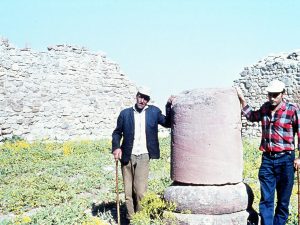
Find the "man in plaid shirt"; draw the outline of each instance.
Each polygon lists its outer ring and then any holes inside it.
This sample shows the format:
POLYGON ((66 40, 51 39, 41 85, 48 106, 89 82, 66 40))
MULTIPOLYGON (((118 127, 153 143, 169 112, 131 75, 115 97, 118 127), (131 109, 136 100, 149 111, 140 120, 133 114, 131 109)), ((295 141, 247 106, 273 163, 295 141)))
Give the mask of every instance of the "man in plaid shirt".
POLYGON ((250 122, 261 122, 262 132, 261 143, 259 148, 262 152, 262 162, 258 173, 261 189, 261 196, 259 208, 261 219, 261 225, 284 225, 288 219, 290 198, 294 182, 294 169, 300 168, 300 159, 295 159, 295 149, 294 136, 297 132, 298 140, 298 150, 300 142, 300 113, 298 107, 284 100, 285 88, 285 84, 278 80, 272 80, 266 90, 268 93, 268 101, 261 106, 259 110, 255 111, 248 105, 241 90, 236 88, 239 99, 242 106, 242 113, 250 122), (277 203, 274 216, 274 203, 275 189, 277 193, 277 203))

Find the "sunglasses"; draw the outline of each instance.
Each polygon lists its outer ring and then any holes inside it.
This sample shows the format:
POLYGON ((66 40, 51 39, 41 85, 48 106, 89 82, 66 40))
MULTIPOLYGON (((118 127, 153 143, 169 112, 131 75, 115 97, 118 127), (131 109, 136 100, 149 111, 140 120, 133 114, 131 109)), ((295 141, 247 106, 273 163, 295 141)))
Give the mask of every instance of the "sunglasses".
POLYGON ((279 93, 268 93, 268 96, 274 98, 278 97, 282 92, 277 92, 279 93))

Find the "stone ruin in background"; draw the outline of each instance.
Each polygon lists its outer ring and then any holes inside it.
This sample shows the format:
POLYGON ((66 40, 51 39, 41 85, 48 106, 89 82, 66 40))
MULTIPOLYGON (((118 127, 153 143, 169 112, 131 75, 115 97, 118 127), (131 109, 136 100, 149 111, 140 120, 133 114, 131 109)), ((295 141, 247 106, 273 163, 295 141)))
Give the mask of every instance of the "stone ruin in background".
MULTIPOLYGON (((120 110, 133 104, 137 88, 136 84, 129 80, 121 71, 118 64, 110 60, 102 53, 91 52, 83 47, 64 45, 59 45, 48 47, 48 51, 42 52, 36 52, 28 48, 19 49, 15 47, 5 39, 0 39, 0 134, 0 139, 14 135, 21 136, 27 140, 46 139, 63 141, 78 138, 89 139, 110 138, 117 117, 120 110)), ((266 99, 264 89, 271 80, 275 78, 283 81, 287 87, 288 100, 299 103, 300 99, 300 61, 300 51, 294 52, 271 55, 251 66, 245 67, 241 74, 241 78, 235 81, 234 84, 240 86, 244 92, 247 100, 253 107, 258 108, 266 99)), ((242 135, 248 137, 260 137, 260 127, 258 123, 249 123, 243 118, 242 123, 242 135)), ((168 130, 160 128, 160 134, 164 136, 169 134, 168 130)))
MULTIPOLYGON (((267 94, 264 90, 273 79, 277 79, 285 83, 286 87, 286 99, 291 102, 299 104, 300 102, 300 50, 295 51, 290 53, 286 53, 272 54, 252 65, 244 68, 244 69, 240 74, 241 78, 234 81, 235 85, 240 87, 244 93, 245 97, 247 101, 254 109, 258 109, 263 103, 267 101, 267 94)), ((242 123, 242 135, 245 137, 261 137, 261 128, 259 123, 255 123, 247 122, 243 116, 242 123)))
POLYGON ((3 136, 1 138, 17 135, 29 140, 46 139, 63 141, 76 138, 89 139, 110 138, 120 110, 133 104, 137 88, 135 84, 127 79, 116 63, 110 60, 102 53, 93 53, 82 47, 59 45, 49 47, 47 52, 35 52, 28 48, 22 49, 15 48, 6 39, 0 39, 0 130, 3 136))
POLYGON ((250 188, 242 182, 243 162, 243 151, 241 135, 241 128, 240 105, 235 89, 203 89, 188 91, 184 92, 176 98, 172 109, 171 162, 171 178, 175 183, 166 189, 164 195, 166 200, 175 203, 177 208, 174 214, 180 222, 180 224, 215 225, 246 225, 249 220, 253 224, 257 224, 258 217, 256 212, 252 208, 253 198, 253 194, 250 188))

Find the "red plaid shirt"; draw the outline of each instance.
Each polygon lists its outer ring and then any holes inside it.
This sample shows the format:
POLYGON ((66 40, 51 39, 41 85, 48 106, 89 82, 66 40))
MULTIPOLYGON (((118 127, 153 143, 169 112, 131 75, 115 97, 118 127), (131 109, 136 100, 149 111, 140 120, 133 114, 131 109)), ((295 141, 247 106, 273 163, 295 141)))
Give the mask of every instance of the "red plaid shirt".
POLYGON ((299 108, 291 103, 283 102, 281 106, 272 116, 271 109, 271 104, 268 102, 264 103, 259 110, 255 111, 247 104, 242 110, 243 113, 249 121, 253 122, 257 122, 261 121, 262 133, 262 137, 261 144, 259 149, 268 152, 272 151, 277 152, 293 150, 295 149, 294 140, 294 136, 297 132, 298 140, 298 149, 300 149, 300 121, 299 117, 300 115, 299 108))

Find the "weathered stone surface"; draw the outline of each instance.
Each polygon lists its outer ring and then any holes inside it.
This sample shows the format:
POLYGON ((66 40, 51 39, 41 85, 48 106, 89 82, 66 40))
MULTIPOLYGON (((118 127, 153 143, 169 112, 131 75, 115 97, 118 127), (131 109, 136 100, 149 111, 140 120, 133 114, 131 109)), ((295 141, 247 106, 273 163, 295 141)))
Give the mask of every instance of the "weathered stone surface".
POLYGON ((235 89, 229 88, 227 89, 203 89, 187 91, 176 97, 176 101, 173 106, 172 145, 171 179, 175 181, 191 184, 205 184, 209 185, 218 184, 238 183, 242 181, 243 160, 242 159, 242 145, 240 131, 241 127, 240 112, 240 104, 235 89))
POLYGON ((247 209, 249 201, 252 202, 252 199, 249 199, 246 186, 242 183, 234 185, 214 186, 199 186, 177 185, 168 187, 165 191, 164 196, 165 200, 176 203, 177 211, 180 212, 190 210, 192 214, 203 214, 216 215, 225 214, 242 211, 247 209))
POLYGON ((90 52, 83 47, 60 45, 49 47, 47 52, 36 52, 28 48, 22 49, 14 48, 6 39, 0 39, 0 94, 1 110, 0 115, 6 119, 1 125, 4 137, 9 137, 15 134, 29 140, 49 138, 62 141, 68 139, 80 138, 84 137, 89 139, 104 138, 110 137, 115 125, 118 114, 123 108, 132 106, 137 89, 136 85, 122 73, 118 65, 110 60, 104 54, 90 52), (78 118, 85 118, 85 127, 78 118), (105 121, 102 123, 94 123, 94 121, 105 121), (35 118, 30 121, 26 118, 35 118))
POLYGON ((252 223, 252 221, 248 221, 249 217, 251 217, 250 213, 246 211, 240 211, 242 212, 230 213, 232 214, 216 215, 208 215, 194 214, 190 214, 172 213, 179 221, 179 225, 251 225, 255 224, 255 225, 259 224, 257 222, 258 218, 255 218, 252 223))

